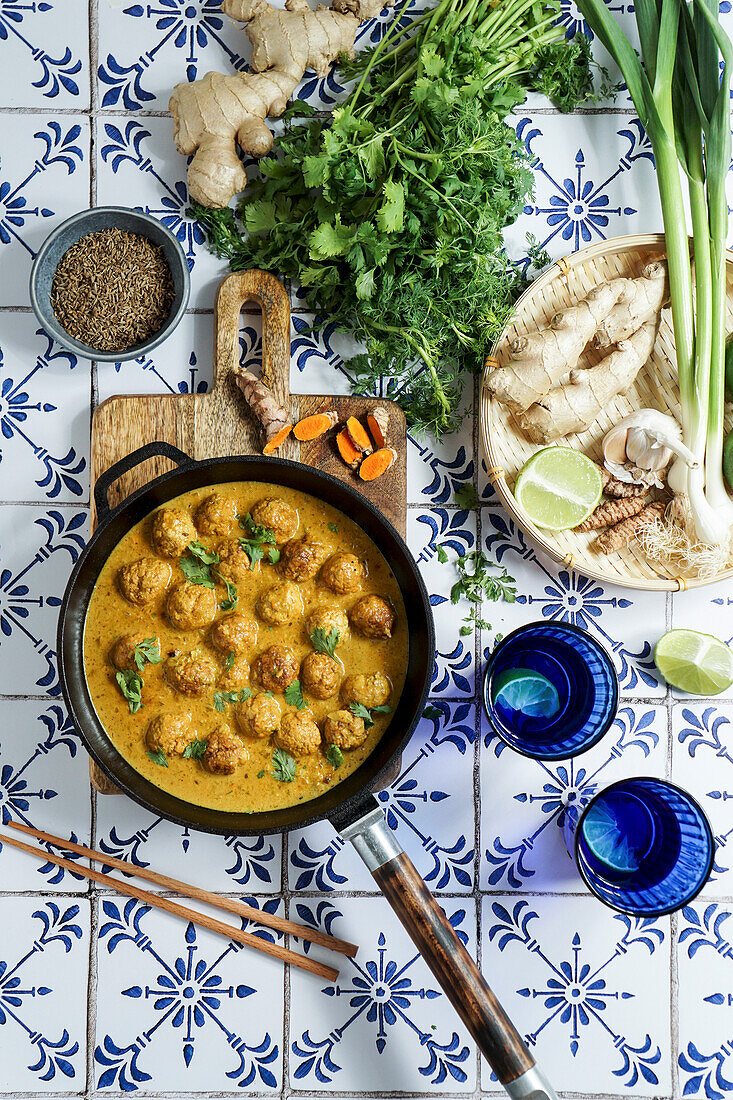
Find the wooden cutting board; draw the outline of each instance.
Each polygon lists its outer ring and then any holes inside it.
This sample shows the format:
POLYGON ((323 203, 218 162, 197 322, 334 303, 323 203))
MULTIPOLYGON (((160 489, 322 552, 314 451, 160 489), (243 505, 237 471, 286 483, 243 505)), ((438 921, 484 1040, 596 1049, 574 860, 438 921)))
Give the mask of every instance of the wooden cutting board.
MULTIPOLYGON (((280 403, 289 410, 293 423, 314 412, 332 408, 343 421, 349 415, 363 416, 375 405, 390 405, 390 442, 398 456, 388 472, 372 483, 364 483, 344 465, 334 446, 334 431, 314 441, 299 443, 292 436, 278 452, 278 457, 299 461, 325 471, 358 489, 387 516, 404 537, 406 527, 406 426, 403 411, 393 403, 368 397, 289 394, 290 358, 290 309, 287 294, 279 281, 268 273, 252 270, 227 276, 219 286, 215 305, 214 378, 212 389, 204 394, 162 395, 117 395, 106 400, 96 410, 92 421, 91 456, 91 484, 110 466, 143 444, 160 439, 172 443, 195 459, 261 453, 260 432, 232 376, 239 367, 239 316, 243 304, 254 300, 262 309, 262 379, 270 386, 280 403)), ((112 508, 137 489, 174 466, 167 459, 156 456, 123 476, 110 489, 109 500, 112 508)), ((100 793, 120 793, 94 763, 90 761, 91 782, 100 793)))

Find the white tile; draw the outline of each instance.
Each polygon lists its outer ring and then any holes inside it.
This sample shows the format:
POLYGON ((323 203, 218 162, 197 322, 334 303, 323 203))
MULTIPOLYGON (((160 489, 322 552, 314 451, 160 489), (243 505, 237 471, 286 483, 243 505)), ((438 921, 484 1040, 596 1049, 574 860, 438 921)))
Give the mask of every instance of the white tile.
POLYGON ((211 387, 213 376, 212 346, 213 342, 213 320, 211 315, 187 313, 167 340, 148 354, 131 361, 119 363, 99 363, 97 371, 99 402, 115 394, 158 393, 175 395, 206 392, 211 387))
POLYGON ((3 63, 0 67, 0 104, 47 110, 53 107, 82 110, 89 106, 90 90, 88 62, 89 56, 88 12, 86 0, 58 0, 54 3, 6 3, 0 13, 0 39, 4 40, 2 48, 3 63))
MULTIPOLYGON (((91 810, 87 755, 62 703, 47 703, 37 700, 7 700, 2 703, 3 731, 0 740, 0 819, 4 827, 10 822, 19 822, 87 846, 90 840, 91 810)), ((87 888, 85 880, 48 862, 43 862, 3 844, 0 856, 0 880, 4 891, 80 892, 87 888)), ((78 859, 73 853, 63 852, 65 858, 78 859)), ((18 833, 8 833, 18 839, 28 840, 18 833)))
MULTIPOLYGON (((238 1089, 273 1095, 282 1081, 284 967, 281 962, 165 913, 148 908, 135 900, 110 896, 99 899, 98 983, 93 1082, 101 1092, 135 1091, 177 1093, 233 1093, 238 1089)), ((278 934, 260 927, 257 933, 272 941, 278 934)), ((271 912, 281 911, 281 903, 274 900, 265 903, 271 912)))
MULTIPOLYGON (((466 892, 474 887, 474 805, 464 794, 472 787, 475 732, 475 707, 469 703, 448 703, 438 700, 431 706, 402 755, 402 767, 396 781, 377 795, 389 825, 432 891, 466 892)), ((290 890, 323 892, 353 890, 377 892, 377 886, 351 845, 338 836, 326 821, 288 835, 288 875, 290 890)))
MULTIPOLYGON (((33 258, 50 232, 73 214, 89 206, 89 157, 90 129, 87 117, 17 114, 0 114, 0 148, 2 152, 0 163, 0 306, 28 306, 28 279, 33 258)), ((3 327, 13 325, 13 317, 4 322, 3 327)))
POLYGON ((672 627, 691 629, 714 635, 729 644, 733 644, 733 621, 731 617, 731 607, 733 607, 733 581, 729 580, 674 594, 672 598, 672 627))
POLYGON ((730 944, 733 933, 733 917, 730 904, 697 902, 685 908, 679 919, 678 946, 679 1002, 679 1047, 678 1064, 679 1088, 682 1095, 713 1100, 730 1091, 730 1083, 733 1076, 733 1057, 730 1040, 730 1027, 733 981, 733 955, 730 944))
POLYGON ((14 313, 12 324, 4 325, 0 343, 0 499, 11 501, 34 501, 63 502, 86 501, 89 495, 89 428, 91 393, 91 373, 89 363, 64 350, 40 328, 34 314, 14 313))
POLYGON ((46 695, 54 697, 60 695, 55 648, 58 610, 69 574, 86 541, 88 529, 88 509, 71 507, 4 505, 0 507, 0 695, 46 695))
POLYGON ((408 430, 408 502, 426 505, 453 504, 456 490, 467 484, 475 486, 476 463, 473 455, 474 413, 474 376, 466 373, 459 405, 463 414, 459 428, 437 440, 434 436, 426 434, 418 435, 408 430))
POLYGON ((36 897, 0 898, 0 927, 3 933, 0 948, 0 1024, 2 1028, 2 1090, 12 1095, 38 1096, 49 1093, 81 1093, 85 1086, 86 1030, 86 1005, 89 947, 89 903, 82 899, 43 900, 36 897))
POLYGON ((482 713, 481 782, 481 889, 498 891, 509 889, 577 893, 586 890, 566 847, 562 832, 568 810, 583 807, 597 792, 617 780, 633 774, 665 776, 668 738, 666 708, 642 704, 622 705, 611 729, 595 747, 574 759, 556 762, 531 760, 512 751, 492 731, 482 713))
MULTIPOLYGON (((639 920, 613 913, 594 898, 532 897, 527 899, 487 897, 483 898, 481 937, 483 969, 535 1058, 558 1092, 590 1095, 670 1096, 670 953, 668 920, 639 920)), ((489 1085, 488 1069, 482 1065, 482 1085, 489 1085)))
POLYGON ((709 818, 716 842, 715 864, 709 881, 704 890, 705 896, 720 897, 733 895, 733 816, 730 809, 733 791, 733 706, 712 701, 677 703, 672 712, 673 746, 672 779, 696 798, 709 818))
POLYGON ((653 664, 653 648, 665 630, 666 596, 665 592, 642 592, 618 587, 587 578, 580 573, 559 567, 539 551, 535 551, 502 509, 486 508, 482 510, 482 532, 485 552, 515 578, 518 595, 515 603, 484 604, 482 615, 504 634, 527 622, 547 619, 568 622, 587 630, 601 643, 613 658, 623 694, 631 697, 642 698, 664 695, 667 690, 653 664))
MULTIPOLYGON (((474 1048, 456 1014, 384 898, 341 898, 333 902, 304 900, 291 905, 291 917, 325 929, 360 946, 356 960, 343 960, 339 977, 333 985, 319 984, 297 970, 291 973, 289 1083, 295 1094, 311 1095, 314 1091, 436 1094, 473 1092, 477 1078, 474 1048)), ((475 913, 473 899, 458 902, 451 898, 443 905, 457 932, 466 935, 469 953, 475 953, 475 913)), ((310 952, 320 959, 324 952, 316 947, 310 952)))

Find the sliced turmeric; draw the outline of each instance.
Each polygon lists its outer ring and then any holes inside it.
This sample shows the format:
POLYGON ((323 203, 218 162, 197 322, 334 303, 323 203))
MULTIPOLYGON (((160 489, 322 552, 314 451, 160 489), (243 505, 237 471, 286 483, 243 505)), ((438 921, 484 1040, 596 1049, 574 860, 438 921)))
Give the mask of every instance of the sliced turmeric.
POLYGON ((356 416, 349 416, 346 422, 346 429, 354 446, 364 455, 372 454, 373 448, 368 434, 356 416))
POLYGON ((642 498, 638 496, 608 501, 598 506, 591 515, 573 530, 580 532, 596 530, 606 527, 610 527, 636 515, 643 511, 647 502, 642 498))
POLYGON ((633 541, 641 531, 663 517, 668 503, 663 500, 654 502, 646 507, 639 513, 604 531, 596 540, 595 546, 605 554, 610 554, 623 548, 633 541))
POLYGON ((362 460, 362 454, 355 446, 348 431, 344 428, 336 435, 336 445, 340 455, 343 460, 349 468, 356 470, 362 460))
POLYGON ((368 427, 377 449, 382 449, 387 445, 388 437, 389 413, 386 407, 382 406, 376 406, 367 416, 367 423, 368 427))
POLYGON ((359 477, 365 481, 372 481, 383 475, 391 466, 397 457, 396 452, 390 447, 379 449, 364 459, 359 468, 359 477))
POLYGON ((259 379, 249 371, 242 369, 234 373, 234 379, 241 390, 247 404, 261 427, 264 441, 262 454, 271 455, 280 447, 292 431, 292 426, 287 411, 280 405, 271 390, 259 379))
POLYGON ((307 441, 315 439, 323 435, 338 423, 338 416, 336 412, 330 410, 320 412, 301 419, 294 427, 293 434, 300 441, 307 441))

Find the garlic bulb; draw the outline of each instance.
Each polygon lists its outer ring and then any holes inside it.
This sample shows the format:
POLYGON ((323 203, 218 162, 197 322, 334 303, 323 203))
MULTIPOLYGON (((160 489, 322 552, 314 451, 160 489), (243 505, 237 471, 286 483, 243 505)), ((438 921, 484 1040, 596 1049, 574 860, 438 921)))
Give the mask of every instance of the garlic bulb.
POLYGON ((603 457, 605 469, 622 482, 662 487, 662 473, 668 465, 673 455, 678 455, 691 469, 698 465, 694 455, 682 442, 682 429, 674 417, 654 409, 642 409, 624 418, 608 431, 603 440, 603 457))

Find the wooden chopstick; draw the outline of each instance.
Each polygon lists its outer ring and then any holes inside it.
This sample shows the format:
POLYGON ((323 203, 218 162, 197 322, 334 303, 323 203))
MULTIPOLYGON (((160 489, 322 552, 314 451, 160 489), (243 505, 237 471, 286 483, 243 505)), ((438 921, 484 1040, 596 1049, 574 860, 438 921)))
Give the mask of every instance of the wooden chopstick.
POLYGON ((163 896, 132 886, 125 882, 95 871, 43 849, 36 848, 8 835, 0 834, 0 844, 6 844, 113 889, 117 892, 136 899, 155 908, 163 910, 243 945, 247 946, 317 975, 331 982, 336 980, 339 972, 331 967, 274 943, 243 931, 209 916, 180 905, 163 896))
POLYGON ((136 877, 149 881, 180 894, 203 902, 274 929, 338 952, 352 958, 356 956, 358 949, 356 945, 329 935, 321 931, 257 909, 235 899, 225 898, 213 892, 139 866, 15 821, 9 821, 8 826, 30 835, 39 840, 76 853, 93 861, 112 866, 136 877))

